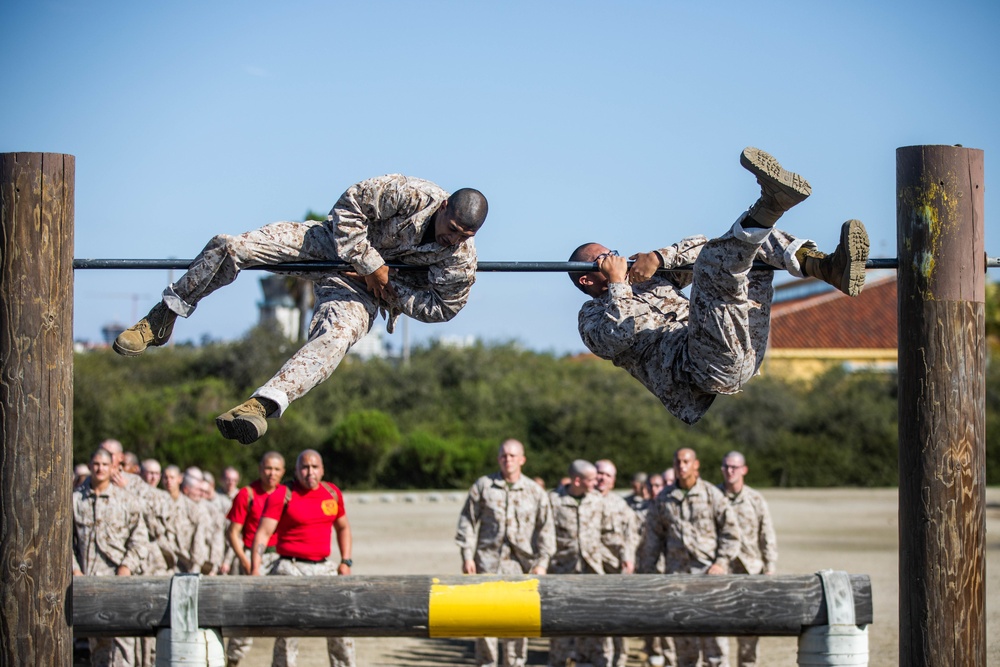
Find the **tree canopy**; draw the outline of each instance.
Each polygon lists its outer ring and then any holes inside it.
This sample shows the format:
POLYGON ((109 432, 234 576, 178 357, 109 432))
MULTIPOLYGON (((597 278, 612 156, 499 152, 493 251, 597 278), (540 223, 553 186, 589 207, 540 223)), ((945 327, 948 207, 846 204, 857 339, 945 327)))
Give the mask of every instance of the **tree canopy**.
MULTIPOLYGON (((770 376, 757 377, 741 394, 720 397, 703 421, 689 427, 670 415, 638 382, 609 363, 590 357, 562 357, 523 350, 512 344, 476 345, 460 349, 437 344, 416 347, 405 365, 395 360, 347 358, 330 379, 290 406, 281 420, 271 420, 266 438, 248 448, 220 438, 213 417, 242 401, 271 375, 296 347, 268 328, 255 328, 238 342, 156 349, 136 359, 122 359, 109 350, 79 353, 75 359, 74 456, 82 462, 103 438, 115 437, 141 458, 154 457, 163 464, 198 465, 216 471, 230 464, 252 478, 260 455, 273 448, 292 460, 306 447, 323 454, 328 477, 348 488, 461 488, 496 468, 496 448, 504 438, 517 438, 527 445, 525 473, 554 485, 573 458, 612 458, 623 482, 633 471, 659 472, 670 466, 673 452, 683 445, 697 450, 705 479, 718 482, 721 457, 732 449, 743 451, 751 468, 750 482, 757 486, 884 486, 897 484, 896 376, 892 373, 831 371, 808 384, 770 376)), ((994 360, 987 368, 987 480, 1000 483, 1000 373, 994 360)))

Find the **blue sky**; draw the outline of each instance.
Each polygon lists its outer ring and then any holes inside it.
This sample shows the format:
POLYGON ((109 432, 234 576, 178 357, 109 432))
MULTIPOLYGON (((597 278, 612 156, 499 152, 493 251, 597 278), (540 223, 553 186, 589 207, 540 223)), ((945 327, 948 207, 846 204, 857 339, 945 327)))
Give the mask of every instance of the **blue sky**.
MULTIPOLYGON (((783 218, 782 227, 832 249, 841 221, 856 217, 867 223, 876 257, 895 257, 895 150, 903 145, 956 143, 985 150, 987 181, 1000 146, 1000 4, 989 2, 445 2, 69 2, 0 0, 0 91, 0 152, 56 152, 76 155, 76 258, 193 257, 215 233, 238 233, 276 220, 301 219, 307 210, 327 212, 347 185, 391 171, 427 178, 450 190, 477 186, 490 199, 491 215, 476 240, 482 261, 563 260, 582 241, 600 241, 625 253, 653 249, 693 233, 720 234, 757 197, 756 183, 737 163, 744 145, 762 147, 811 180, 814 196, 783 218)), ((443 335, 518 342, 531 349, 564 353, 582 351, 575 315, 583 297, 563 274, 481 274, 467 308, 450 324, 409 326, 413 342, 443 335)), ((130 322, 154 304, 169 278, 165 271, 77 271, 75 285, 75 338, 97 340, 103 323, 130 322)), ((260 273, 247 271, 235 284, 207 298, 175 331, 178 340, 233 339, 256 323, 260 273)), ((986 188, 986 251, 998 255, 992 193, 986 188)))

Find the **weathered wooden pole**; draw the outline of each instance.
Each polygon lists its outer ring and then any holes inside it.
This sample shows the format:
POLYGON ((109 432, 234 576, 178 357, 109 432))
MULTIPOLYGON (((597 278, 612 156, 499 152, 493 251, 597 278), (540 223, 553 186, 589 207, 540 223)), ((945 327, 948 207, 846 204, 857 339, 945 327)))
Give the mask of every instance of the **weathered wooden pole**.
MULTIPOLYGON (((780 575, 763 577, 649 574, 626 577, 611 576, 582 578, 574 575, 516 576, 493 575, 302 577, 202 577, 199 584, 198 615, 200 627, 220 629, 232 636, 375 636, 454 637, 482 636, 669 635, 673 634, 799 636, 805 627, 828 625, 828 614, 823 583, 817 575, 780 575)), ((74 586, 74 629, 79 636, 150 635, 170 624, 171 577, 137 576, 129 577, 80 577, 74 586)), ((856 624, 865 625, 873 622, 870 578, 866 575, 849 575, 856 624)))
POLYGON ((72 632, 70 613, 72 515, 71 508, 73 369, 72 347, 74 194, 75 158, 68 155, 40 153, 0 153, 0 592, 0 665, 72 665, 72 632))
POLYGON ((898 308, 899 344, 899 564, 900 664, 908 667, 923 665, 963 667, 986 664, 985 617, 985 356, 984 156, 981 150, 947 146, 912 146, 897 149, 898 308))

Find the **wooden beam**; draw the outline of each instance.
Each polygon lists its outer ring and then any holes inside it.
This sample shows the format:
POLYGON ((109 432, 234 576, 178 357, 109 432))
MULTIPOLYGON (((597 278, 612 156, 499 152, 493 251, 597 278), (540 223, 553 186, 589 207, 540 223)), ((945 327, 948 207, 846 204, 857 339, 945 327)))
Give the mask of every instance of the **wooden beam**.
POLYGON ((72 347, 74 198, 75 166, 74 156, 42 153, 0 153, 0 591, 0 665, 72 665, 72 634, 68 622, 67 595, 71 581, 71 555, 72 517, 70 502, 72 477, 73 351, 72 347))
MULTIPOLYGON (((199 625, 237 636, 402 636, 420 637, 620 635, 624 636, 698 634, 797 636, 805 626, 825 625, 827 612, 821 581, 817 575, 746 576, 662 575, 602 576, 547 575, 542 577, 486 575, 458 576, 360 576, 317 578, 266 576, 202 577, 199 592, 199 625)), ((76 577, 73 586, 73 625, 77 636, 116 635, 150 635, 169 624, 169 577, 76 577)), ((871 585, 867 575, 851 575, 857 624, 872 623, 871 585)))
POLYGON ((910 666, 961 666, 986 664, 985 565, 985 360, 984 154, 981 150, 950 146, 912 146, 897 149, 897 193, 899 340, 899 564, 900 664, 910 666))

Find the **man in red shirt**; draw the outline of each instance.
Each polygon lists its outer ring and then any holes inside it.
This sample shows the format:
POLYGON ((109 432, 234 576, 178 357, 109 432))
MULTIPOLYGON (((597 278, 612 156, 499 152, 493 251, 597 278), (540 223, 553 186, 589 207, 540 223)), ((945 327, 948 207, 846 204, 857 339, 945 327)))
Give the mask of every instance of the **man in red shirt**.
MULTIPOLYGON (((259 478, 250 485, 239 490, 235 496, 227 516, 230 523, 227 532, 227 541, 235 555, 240 567, 230 573, 249 575, 252 569, 251 554, 253 543, 268 497, 278 488, 285 473, 285 462, 282 455, 274 451, 269 451, 264 454, 259 463, 259 478)), ((252 644, 252 637, 230 637, 226 649, 227 667, 236 667, 248 652, 252 644)), ((276 550, 277 535, 273 534, 266 546, 261 565, 262 569, 269 570, 278 558, 276 550)))
MULTIPOLYGON (((297 458, 292 485, 279 486, 268 497, 253 541, 251 573, 257 576, 264 573, 263 559, 272 536, 276 536, 275 548, 279 558, 267 573, 272 575, 315 576, 349 575, 351 566, 352 538, 341 492, 335 485, 323 481, 324 468, 321 456, 315 450, 305 450, 297 458), (341 558, 339 565, 330 560, 332 531, 335 531, 341 558)), ((329 637, 327 643, 331 667, 353 667, 356 663, 353 638, 329 637)), ((272 667, 296 667, 298 641, 294 638, 280 638, 275 641, 272 667)))

